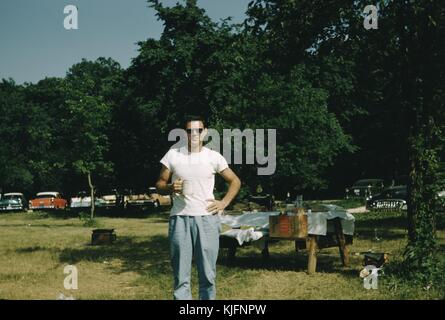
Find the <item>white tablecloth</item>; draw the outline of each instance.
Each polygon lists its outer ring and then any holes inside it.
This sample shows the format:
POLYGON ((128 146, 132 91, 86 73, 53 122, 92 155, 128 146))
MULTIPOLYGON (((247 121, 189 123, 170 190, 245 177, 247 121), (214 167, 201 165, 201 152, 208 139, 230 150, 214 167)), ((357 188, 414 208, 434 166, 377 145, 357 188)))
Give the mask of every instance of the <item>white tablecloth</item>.
MULTIPOLYGON (((224 215, 220 216, 221 223, 229 226, 233 228, 251 227, 247 229, 231 229, 221 234, 236 239, 241 246, 245 242, 255 241, 268 234, 269 226, 269 216, 274 215, 279 215, 279 212, 243 212, 243 215, 224 215)), ((329 231, 328 228, 327 221, 339 217, 341 221, 343 233, 349 235, 353 235, 355 219, 353 215, 346 212, 346 210, 339 206, 326 204, 321 206, 327 210, 322 212, 308 212, 308 234, 319 235, 325 235, 329 231)))

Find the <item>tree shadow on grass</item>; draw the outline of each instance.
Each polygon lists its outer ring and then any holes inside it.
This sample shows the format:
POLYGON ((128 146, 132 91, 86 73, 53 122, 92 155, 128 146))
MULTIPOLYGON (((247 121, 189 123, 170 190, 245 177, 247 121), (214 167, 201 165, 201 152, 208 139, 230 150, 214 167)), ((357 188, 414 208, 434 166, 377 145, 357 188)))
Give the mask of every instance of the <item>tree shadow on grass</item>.
POLYGON ((377 229, 377 233, 375 229, 376 228, 362 228, 360 229, 356 229, 355 234, 355 239, 358 240, 368 240, 372 241, 375 240, 375 237, 379 238, 379 241, 392 240, 397 240, 404 239, 408 236, 406 232, 399 232, 381 229, 377 229))
POLYGON ((373 218, 367 219, 365 218, 355 221, 355 228, 357 229, 366 228, 364 229, 371 228, 375 228, 382 229, 380 228, 391 229, 407 229, 407 221, 406 217, 402 216, 395 216, 397 217, 392 216, 392 217, 381 218, 379 219, 373 218))
POLYGON ((68 209, 66 210, 36 210, 28 213, 28 214, 27 218, 32 219, 44 219, 51 218, 57 220, 64 220, 78 217, 78 213, 72 211, 68 209))
MULTIPOLYGON (((171 273, 169 249, 169 242, 167 236, 158 235, 149 238, 148 240, 140 241, 133 237, 120 237, 114 244, 97 246, 87 245, 81 248, 66 248, 59 252, 59 259, 61 263, 68 264, 74 264, 84 261, 89 261, 99 263, 109 262, 114 259, 118 259, 122 262, 117 266, 111 266, 112 270, 118 273, 132 271, 143 275, 147 272, 162 273, 171 273)), ((246 269, 270 270, 293 271, 307 271, 307 254, 305 251, 297 253, 293 252, 285 253, 274 253, 272 248, 269 259, 263 259, 260 253, 256 254, 252 252, 247 253, 239 252, 238 256, 233 260, 228 259, 224 249, 220 249, 218 261, 218 265, 246 269)), ((332 254, 328 254, 322 252, 318 253, 317 272, 323 272, 334 273, 343 272, 340 262, 340 258, 338 253, 332 254)), ((24 252, 30 252, 41 248, 29 248, 20 249, 24 252)))
POLYGON ((78 228, 80 226, 73 223, 60 224, 54 225, 56 224, 38 223, 30 223, 29 225, 26 223, 12 223, 8 224, 0 224, 0 227, 5 228, 15 228, 19 227, 28 228, 42 227, 47 228, 51 228, 70 227, 74 227, 78 228))
MULTIPOLYGON (((61 263, 74 265, 81 262, 109 263, 108 268, 113 273, 135 272, 142 276, 148 274, 171 274, 168 236, 158 235, 142 240, 136 237, 120 237, 114 244, 97 246, 85 245, 80 248, 65 248, 56 252, 61 263), (120 260, 119 264, 110 263, 116 259, 120 260)), ((257 254, 253 252, 238 252, 238 256, 234 260, 228 259, 224 249, 220 249, 217 265, 229 268, 252 269, 257 270, 307 272, 308 251, 301 251, 297 253, 293 251, 286 253, 270 251, 270 258, 264 259, 261 255, 260 250, 257 254)), ((318 254, 317 265, 317 273, 334 273, 353 278, 357 277, 357 271, 352 268, 343 268, 340 259, 338 252, 332 253, 321 250, 318 254)), ((17 249, 21 252, 26 253, 42 250, 50 250, 47 248, 37 246, 17 249)))
POLYGON ((14 251, 17 253, 23 254, 26 253, 30 253, 40 251, 44 251, 49 250, 48 248, 39 246, 31 246, 33 247, 29 247, 19 248, 14 251))
POLYGON ((406 217, 402 216, 392 216, 390 217, 385 217, 377 219, 372 217, 368 219, 364 218, 356 221, 355 224, 355 234, 356 238, 368 239, 370 240, 375 239, 376 236, 382 240, 395 240, 402 239, 406 238, 407 222, 406 217))
POLYGON ((169 266, 169 245, 167 236, 156 235, 144 241, 138 241, 133 237, 120 237, 113 244, 96 246, 86 245, 82 248, 67 248, 62 250, 59 255, 59 259, 61 263, 75 264, 82 261, 88 261, 102 263, 109 260, 118 259, 122 262, 119 266, 112 266, 113 270, 119 273, 131 271, 141 273, 155 269, 164 273, 169 266))
POLYGON ((100 208, 95 214, 96 217, 120 218, 140 219, 151 218, 159 218, 168 219, 170 212, 163 209, 150 208, 146 208, 142 209, 143 208, 123 209, 119 208, 105 209, 100 208))
MULTIPOLYGON (((264 258, 259 254, 254 254, 253 252, 245 253, 238 252, 236 258, 229 258, 223 248, 220 252, 220 256, 218 259, 218 265, 224 266, 230 268, 235 268, 259 270, 280 271, 307 272, 308 260, 307 250, 298 252, 280 253, 275 253, 271 249, 269 258, 264 258)), ((316 272, 331 273, 340 273, 349 276, 356 277, 356 271, 349 268, 343 268, 341 264, 339 253, 323 253, 322 249, 317 255, 317 263, 316 272)))

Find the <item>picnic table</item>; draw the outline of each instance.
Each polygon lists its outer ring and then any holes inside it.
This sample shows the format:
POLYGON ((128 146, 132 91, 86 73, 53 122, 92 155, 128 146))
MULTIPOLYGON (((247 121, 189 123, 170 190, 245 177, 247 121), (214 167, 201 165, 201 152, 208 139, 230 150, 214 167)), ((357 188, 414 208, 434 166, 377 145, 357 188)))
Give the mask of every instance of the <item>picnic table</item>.
MULTIPOLYGON (((303 237, 272 237, 268 234, 266 224, 262 225, 263 230, 267 230, 262 237, 264 241, 264 247, 262 251, 262 255, 265 259, 269 258, 269 243, 274 243, 280 241, 295 241, 295 250, 298 252, 303 249, 307 249, 308 255, 307 270, 308 274, 312 274, 316 272, 317 258, 317 251, 324 248, 335 247, 339 247, 339 256, 344 267, 349 267, 349 250, 348 246, 352 244, 353 237, 349 234, 345 234, 342 225, 342 218, 332 216, 327 222, 333 230, 332 232, 326 231, 325 236, 318 232, 319 226, 315 225, 317 221, 309 228, 307 236, 303 237)), ((253 241, 246 241, 240 244, 239 238, 237 239, 232 236, 228 236, 227 232, 220 235, 220 248, 228 248, 228 256, 230 260, 234 259, 238 248, 251 245, 253 241)), ((274 214, 277 212, 262 213, 266 216, 274 214)), ((256 218, 253 216, 251 220, 256 218)))

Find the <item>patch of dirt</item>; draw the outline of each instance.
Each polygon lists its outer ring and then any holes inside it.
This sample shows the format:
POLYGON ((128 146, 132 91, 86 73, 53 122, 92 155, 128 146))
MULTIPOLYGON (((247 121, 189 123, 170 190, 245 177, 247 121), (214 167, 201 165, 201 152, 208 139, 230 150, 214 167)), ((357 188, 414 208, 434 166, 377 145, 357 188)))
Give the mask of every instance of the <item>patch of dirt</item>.
POLYGON ((348 213, 357 213, 368 212, 370 211, 366 209, 366 206, 362 206, 360 207, 348 209, 347 210, 348 213))

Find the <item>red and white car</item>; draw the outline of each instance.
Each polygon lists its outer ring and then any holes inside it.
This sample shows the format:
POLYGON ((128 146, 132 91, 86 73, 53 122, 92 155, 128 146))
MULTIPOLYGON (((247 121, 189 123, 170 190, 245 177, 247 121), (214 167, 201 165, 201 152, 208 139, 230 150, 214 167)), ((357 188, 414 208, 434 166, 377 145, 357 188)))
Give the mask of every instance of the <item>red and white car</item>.
POLYGON ((68 201, 62 198, 61 194, 58 192, 41 192, 37 193, 35 198, 29 201, 29 209, 34 210, 43 210, 47 209, 64 210, 68 207, 68 201))

